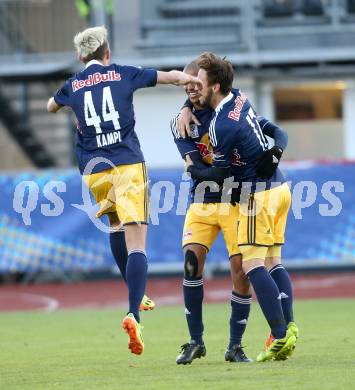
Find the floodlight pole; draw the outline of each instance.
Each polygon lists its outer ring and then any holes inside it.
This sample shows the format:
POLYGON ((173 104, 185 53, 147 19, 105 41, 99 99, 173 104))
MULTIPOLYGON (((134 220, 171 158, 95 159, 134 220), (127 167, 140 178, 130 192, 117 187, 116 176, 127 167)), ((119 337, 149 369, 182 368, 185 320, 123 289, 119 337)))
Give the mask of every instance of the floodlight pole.
POLYGON ((105 1, 107 0, 92 0, 92 25, 97 26, 101 26, 106 24, 106 12, 105 1))

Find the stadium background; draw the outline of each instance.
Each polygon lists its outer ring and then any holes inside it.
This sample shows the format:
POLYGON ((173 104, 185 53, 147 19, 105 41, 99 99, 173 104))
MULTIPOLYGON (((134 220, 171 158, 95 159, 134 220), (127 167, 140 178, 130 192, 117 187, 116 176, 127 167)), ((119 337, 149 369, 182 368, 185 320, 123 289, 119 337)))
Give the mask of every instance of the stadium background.
MULTIPOLYGON (((126 290, 121 282, 106 280, 111 277, 118 278, 115 264, 110 253, 107 234, 97 230, 82 208, 82 191, 80 177, 75 165, 75 124, 72 114, 66 111, 54 116, 45 111, 47 100, 66 78, 81 67, 75 56, 72 45, 73 35, 88 26, 105 24, 109 28, 113 62, 163 69, 179 69, 203 51, 212 51, 231 60, 236 68, 236 85, 245 91, 259 114, 276 122, 288 132, 289 144, 281 165, 293 187, 299 183, 297 200, 303 205, 300 213, 290 212, 284 256, 287 269, 298 272, 292 274, 297 298, 324 297, 350 297, 355 298, 355 205, 355 0, 349 0, 90 0, 0 0, 0 310, 9 311, 40 309, 48 311, 71 307, 75 308, 125 306, 126 290), (334 200, 322 186, 329 181, 343 183, 344 191, 331 190, 342 202, 340 213, 334 212, 334 200), (16 190, 25 194, 23 208, 32 199, 34 203, 26 219, 13 204, 16 190), (54 211, 53 192, 62 199, 64 212, 59 215, 44 216, 44 210, 54 211), (99 278, 106 281, 58 284, 53 282, 78 282, 99 278), (57 187, 47 188, 51 181, 57 181, 57 187), (326 210, 327 216, 321 216, 320 209, 326 210)), ((136 127, 146 159, 152 184, 170 181, 173 186, 173 204, 167 207, 163 196, 171 187, 152 193, 152 213, 159 218, 159 225, 151 224, 148 236, 148 255, 151 273, 172 277, 150 279, 149 286, 158 304, 181 303, 180 276, 182 272, 181 233, 184 215, 176 215, 178 191, 182 181, 183 165, 172 139, 169 127, 170 118, 178 112, 185 98, 182 89, 167 86, 138 91, 135 95, 136 127)), ((206 300, 228 303, 230 286, 227 275, 228 263, 223 241, 220 236, 208 257, 206 276, 210 276, 206 300)), ((307 314, 311 317, 315 305, 311 302, 307 314)))
MULTIPOLYGON (((237 86, 243 89, 253 103, 258 113, 280 124, 289 133, 289 145, 284 155, 282 166, 293 186, 303 181, 298 188, 302 211, 290 214, 284 257, 289 268, 350 266, 355 264, 355 209, 353 203, 354 190, 355 126, 355 84, 354 80, 355 2, 351 0, 337 1, 268 0, 238 1, 169 0, 95 1, 50 0, 6 1, 0 2, 0 162, 2 190, 0 208, 0 273, 8 280, 13 275, 35 280, 40 272, 65 279, 70 272, 115 270, 106 235, 95 228, 86 214, 72 204, 81 204, 81 182, 75 166, 75 124, 70 111, 54 116, 45 112, 46 101, 67 76, 80 69, 72 45, 73 34, 87 26, 105 24, 110 28, 113 61, 162 69, 181 68, 200 53, 209 50, 228 57, 235 64, 237 86), (64 182, 65 193, 58 187, 51 189, 65 202, 62 215, 43 216, 43 207, 56 208, 48 199, 48 181, 64 182), (329 189, 341 200, 342 209, 337 211, 322 187, 328 181, 341 181, 345 187, 329 189), (30 213, 31 223, 24 221, 18 207, 29 207, 30 199, 36 199, 30 213), (15 188, 26 196, 20 206, 13 207, 15 188), (328 216, 322 217, 319 210, 323 207, 329 208, 328 216), (311 203, 313 196, 310 180, 316 184, 316 195, 311 203), (22 181, 33 181, 29 184, 21 186, 22 181)), ((170 189, 162 184, 161 191, 153 191, 152 214, 171 208, 170 212, 158 214, 159 225, 150 227, 148 239, 148 253, 154 273, 181 271, 180 235, 184 217, 175 212, 183 166, 169 131, 169 122, 184 100, 183 89, 164 86, 140 91, 135 95, 136 125, 153 183, 170 180, 174 183, 173 208, 166 204, 164 196, 170 189)), ((223 241, 219 238, 209 256, 208 272, 228 269, 228 263, 223 241)))

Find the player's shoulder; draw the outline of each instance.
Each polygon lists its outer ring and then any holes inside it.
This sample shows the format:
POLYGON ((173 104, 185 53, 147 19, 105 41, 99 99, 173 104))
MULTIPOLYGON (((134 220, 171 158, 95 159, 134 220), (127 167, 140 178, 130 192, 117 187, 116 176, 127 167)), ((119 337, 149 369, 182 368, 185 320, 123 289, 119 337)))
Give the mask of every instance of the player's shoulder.
POLYGON ((215 147, 224 139, 229 139, 232 133, 231 130, 232 125, 226 117, 224 110, 219 111, 214 113, 209 126, 209 137, 212 145, 215 147))
POLYGON ((170 122, 170 128, 175 140, 182 139, 182 138, 179 132, 177 122, 179 118, 180 114, 176 114, 178 115, 173 116, 170 122))
POLYGON ((193 108, 192 111, 193 113, 201 123, 203 125, 209 124, 210 121, 214 113, 214 111, 212 108, 208 107, 207 108, 199 109, 197 109, 193 108))
POLYGON ((143 70, 144 69, 140 66, 128 65, 122 65, 114 64, 118 67, 119 67, 120 72, 125 75, 135 75, 139 72, 143 70))
POLYGON ((117 67, 117 72, 121 74, 122 80, 128 81, 135 80, 140 77, 146 77, 148 76, 148 72, 153 70, 149 70, 140 66, 128 65, 116 65, 117 67))
POLYGON ((67 91, 67 93, 75 92, 76 88, 75 86, 77 81, 80 76, 80 72, 77 72, 65 80, 64 81, 62 84, 61 89, 67 91))

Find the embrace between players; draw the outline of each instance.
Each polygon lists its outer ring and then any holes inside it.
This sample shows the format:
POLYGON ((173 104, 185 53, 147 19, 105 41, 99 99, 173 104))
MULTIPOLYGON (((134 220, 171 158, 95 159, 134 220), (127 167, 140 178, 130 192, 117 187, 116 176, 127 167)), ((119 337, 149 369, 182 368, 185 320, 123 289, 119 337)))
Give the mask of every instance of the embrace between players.
POLYGON ((128 287, 129 308, 122 325, 129 337, 129 350, 139 356, 144 350, 139 310, 151 310, 156 305, 145 294, 147 274, 146 237, 149 210, 148 179, 143 156, 134 127, 133 94, 136 89, 163 84, 184 85, 189 98, 179 116, 172 120, 171 127, 175 142, 193 180, 190 205, 185 220, 183 234, 184 268, 183 292, 186 318, 191 339, 184 345, 176 360, 177 364, 186 364, 207 354, 203 339, 202 303, 203 299, 203 271, 206 255, 221 229, 230 257, 232 284, 230 328, 230 340, 224 359, 231 362, 250 362, 240 343, 248 321, 251 299, 250 283, 252 285, 263 313, 270 327, 270 335, 256 361, 286 360, 294 351, 299 331, 293 320, 291 280, 281 263, 281 248, 283 244, 287 216, 291 201, 290 191, 277 165, 287 144, 287 136, 283 130, 261 117, 257 117, 247 98, 240 90, 232 88, 234 73, 231 63, 211 53, 204 53, 185 67, 184 72, 174 71, 167 72, 110 64, 110 51, 105 27, 94 27, 75 35, 74 42, 80 59, 85 65, 85 69, 67 80, 46 105, 49 112, 56 112, 65 105, 74 111, 78 122, 77 155, 80 172, 100 207, 96 217, 107 215, 111 227, 110 242, 112 253, 128 287), (275 146, 269 148, 265 134, 275 139, 275 146))

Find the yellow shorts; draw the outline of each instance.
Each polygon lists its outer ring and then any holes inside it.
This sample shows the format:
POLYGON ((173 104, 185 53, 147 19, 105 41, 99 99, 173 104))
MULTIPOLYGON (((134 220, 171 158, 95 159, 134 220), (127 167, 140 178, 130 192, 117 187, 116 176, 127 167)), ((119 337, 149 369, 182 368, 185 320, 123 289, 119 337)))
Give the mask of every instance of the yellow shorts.
POLYGON ((228 203, 208 203, 204 204, 200 203, 192 203, 189 208, 186 215, 183 232, 183 247, 189 244, 198 244, 204 246, 209 251, 220 230, 222 231, 228 252, 230 257, 240 253, 237 243, 237 226, 239 210, 239 205, 233 206, 228 203))
POLYGON ((255 258, 262 258, 281 255, 281 249, 277 248, 284 244, 284 238, 288 213, 291 203, 291 194, 287 182, 279 186, 266 191, 261 191, 250 195, 247 202, 240 203, 238 234, 238 242, 244 260, 255 258))
POLYGON ((125 165, 120 165, 101 172, 82 176, 100 208, 95 217, 100 218, 103 214, 116 213, 122 224, 141 223, 148 224, 148 218, 149 199, 148 188, 148 180, 146 168, 144 162, 140 163, 125 165))

